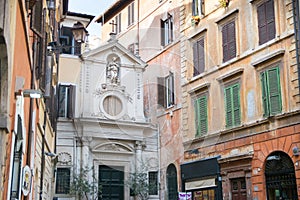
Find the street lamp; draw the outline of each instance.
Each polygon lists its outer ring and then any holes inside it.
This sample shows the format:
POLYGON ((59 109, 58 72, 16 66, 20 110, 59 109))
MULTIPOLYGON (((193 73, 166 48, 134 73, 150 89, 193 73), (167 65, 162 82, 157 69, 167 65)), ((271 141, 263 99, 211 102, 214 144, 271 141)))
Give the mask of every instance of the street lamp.
POLYGON ((85 42, 85 38, 88 32, 85 28, 82 23, 78 22, 74 24, 72 28, 72 32, 75 40, 80 43, 84 43, 85 42))
POLYGON ((76 22, 71 29, 73 36, 73 38, 76 43, 73 45, 68 45, 69 43, 68 41, 67 44, 60 44, 60 42, 54 41, 48 43, 47 50, 50 52, 57 50, 59 50, 67 48, 73 48, 80 47, 82 43, 85 43, 86 41, 86 37, 88 36, 88 32, 84 26, 81 22, 76 22))

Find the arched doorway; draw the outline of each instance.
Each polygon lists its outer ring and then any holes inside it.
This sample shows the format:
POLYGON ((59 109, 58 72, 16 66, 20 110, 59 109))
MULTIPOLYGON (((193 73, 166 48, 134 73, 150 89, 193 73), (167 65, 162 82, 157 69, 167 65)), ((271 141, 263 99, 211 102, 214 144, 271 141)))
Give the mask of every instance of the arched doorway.
POLYGON ((170 164, 167 169, 167 182, 168 194, 168 198, 169 200, 173 200, 178 198, 177 179, 177 172, 176 168, 174 164, 170 164))
POLYGON ((267 198, 269 200, 297 200, 298 198, 297 191, 295 174, 294 165, 290 157, 283 152, 277 151, 272 153, 267 157, 265 167, 265 174, 267 198))

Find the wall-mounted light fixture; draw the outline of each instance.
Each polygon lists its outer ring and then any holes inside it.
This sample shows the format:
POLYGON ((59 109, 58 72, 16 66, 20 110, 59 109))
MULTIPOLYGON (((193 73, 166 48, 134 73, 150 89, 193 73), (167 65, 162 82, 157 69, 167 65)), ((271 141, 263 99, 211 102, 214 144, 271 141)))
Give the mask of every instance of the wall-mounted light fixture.
POLYGON ((299 156, 299 149, 296 145, 295 148, 294 146, 292 150, 293 152, 294 157, 295 156, 299 156))
POLYGON ((74 24, 72 28, 72 32, 75 40, 80 43, 84 43, 85 41, 86 36, 88 32, 85 28, 82 23, 78 22, 74 24))
POLYGON ((39 90, 30 89, 27 89, 23 90, 23 95, 24 97, 37 98, 42 98, 43 96, 42 92, 39 90))
POLYGON ((43 97, 43 93, 39 90, 29 89, 23 89, 25 90, 20 90, 17 92, 15 92, 16 97, 17 96, 21 96, 22 95, 23 97, 36 98, 41 98, 43 97))
POLYGON ((57 157, 57 154, 50 152, 45 152, 45 155, 53 158, 57 157))

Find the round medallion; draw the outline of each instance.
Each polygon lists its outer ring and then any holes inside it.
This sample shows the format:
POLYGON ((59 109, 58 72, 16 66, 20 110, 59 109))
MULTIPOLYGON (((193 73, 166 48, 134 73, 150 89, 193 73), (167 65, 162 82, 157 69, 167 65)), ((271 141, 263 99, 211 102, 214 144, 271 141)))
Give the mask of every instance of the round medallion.
POLYGON ((70 154, 66 152, 62 152, 58 154, 58 161, 63 164, 67 164, 71 162, 72 160, 71 161, 72 158, 70 154))
POLYGON ((124 116, 124 115, 126 112, 125 100, 123 95, 115 91, 110 91, 104 94, 103 94, 100 100, 100 111, 103 113, 106 118, 115 120, 119 119, 124 116))
POLYGON ((105 97, 103 101, 103 105, 104 111, 108 114, 112 116, 116 116, 120 114, 122 110, 122 104, 121 100, 117 97, 115 96, 109 95, 105 97))

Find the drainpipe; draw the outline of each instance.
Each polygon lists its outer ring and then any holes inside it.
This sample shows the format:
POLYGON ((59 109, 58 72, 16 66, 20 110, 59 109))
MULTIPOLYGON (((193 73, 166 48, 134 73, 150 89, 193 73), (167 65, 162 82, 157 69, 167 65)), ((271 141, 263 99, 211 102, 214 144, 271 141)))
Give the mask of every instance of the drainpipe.
MULTIPOLYGON (((42 144, 41 161, 41 170, 40 187, 40 194, 39 199, 42 200, 43 190, 43 181, 44 175, 43 177, 44 173, 45 159, 45 139, 46 129, 47 113, 45 109, 44 114, 43 130, 42 137, 42 144)), ((45 102, 46 104, 46 99, 45 102)))
POLYGON ((161 163, 160 148, 161 148, 160 141, 160 127, 158 122, 157 127, 157 140, 158 144, 157 147, 158 151, 157 149, 158 157, 158 176, 159 180, 158 187, 158 191, 159 199, 163 199, 161 197, 161 163))
MULTIPOLYGON (((299 2, 297 0, 293 0, 293 10, 294 24, 294 28, 295 34, 294 32, 295 38, 296 50, 296 54, 298 77, 298 86, 300 86, 300 63, 299 59, 300 49, 300 29, 299 31, 300 25, 300 21, 299 16, 300 18, 299 6, 299 2)), ((300 92, 300 87, 298 87, 299 89, 299 94, 300 92)))
MULTIPOLYGON (((26 165, 30 166, 31 170, 33 170, 31 164, 31 156, 32 148, 33 132, 34 132, 32 124, 33 122, 33 111, 34 99, 32 98, 30 98, 29 109, 29 113, 28 134, 27 149, 26 147, 27 152, 26 157, 26 165)), ((35 89, 34 81, 35 73, 35 67, 32 67, 36 65, 35 61, 35 57, 33 60, 33 62, 31 68, 30 88, 31 89, 35 89)), ((32 51, 35 52, 36 50, 36 41, 32 46, 32 51)), ((29 195, 24 199, 29 199, 30 195, 29 195)), ((33 183, 33 179, 31 182, 31 187, 33 183)))

